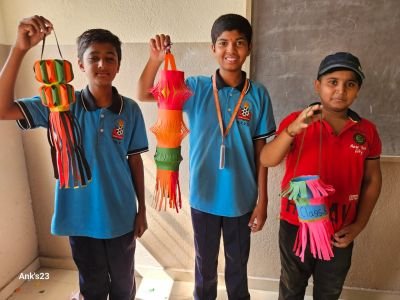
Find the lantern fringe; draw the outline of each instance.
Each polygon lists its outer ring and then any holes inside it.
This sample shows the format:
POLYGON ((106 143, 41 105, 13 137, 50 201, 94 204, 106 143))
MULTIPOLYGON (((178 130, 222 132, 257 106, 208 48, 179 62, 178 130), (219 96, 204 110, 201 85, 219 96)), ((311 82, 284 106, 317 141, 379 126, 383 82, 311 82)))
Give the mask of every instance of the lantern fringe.
POLYGON ((86 186, 88 182, 90 182, 92 177, 90 169, 84 154, 83 147, 81 141, 81 130, 70 111, 64 111, 62 112, 51 112, 49 115, 48 138, 51 149, 52 162, 53 162, 54 177, 59 180, 60 188, 67 188, 71 187, 71 183, 74 188, 81 186, 86 186))
POLYGON ((328 218, 327 218, 313 222, 301 222, 298 230, 293 250, 297 256, 299 256, 302 262, 304 261, 305 252, 307 248, 307 244, 309 243, 311 252, 314 258, 317 258, 325 260, 330 260, 334 256, 332 248, 331 242, 334 232, 332 224, 328 218))
POLYGON ((183 106, 186 101, 192 94, 191 90, 185 85, 183 77, 183 72, 179 71, 171 70, 166 71, 161 71, 161 72, 169 75, 161 76, 160 80, 150 91, 153 95, 155 99, 158 99, 158 104, 160 109, 177 110, 182 110, 183 106), (168 76, 168 79, 165 78, 168 76))
POLYGON ((281 192, 281 196, 289 199, 295 201, 297 210, 304 208, 313 208, 313 206, 322 211, 308 219, 302 219, 299 213, 299 219, 300 223, 293 249, 296 255, 300 257, 301 261, 304 262, 304 258, 308 242, 313 257, 325 260, 329 260, 334 256, 331 241, 334 234, 334 230, 328 214, 326 206, 327 196, 333 194, 335 190, 332 186, 324 183, 318 176, 309 175, 294 178, 291 180, 289 186, 281 192))
POLYGON ((189 130, 184 123, 181 115, 181 118, 158 118, 157 122, 149 129, 155 134, 159 147, 169 147, 173 148, 175 147, 179 147, 182 141, 188 134, 189 130))
POLYGON ((307 181, 301 181, 301 179, 305 178, 310 176, 295 177, 295 181, 290 181, 289 186, 284 189, 281 193, 281 196, 289 199, 290 200, 298 200, 305 199, 308 201, 312 201, 312 199, 317 199, 322 197, 326 197, 331 194, 335 191, 332 185, 325 184, 319 177, 310 175, 317 178, 312 179, 307 179, 307 181), (311 192, 311 196, 308 191, 307 186, 311 192))
POLYGON ((155 190, 154 195, 153 206, 159 211, 166 210, 167 202, 170 208, 174 208, 178 212, 182 208, 181 193, 179 181, 179 175, 178 171, 172 171, 168 170, 158 169, 157 172, 155 190))

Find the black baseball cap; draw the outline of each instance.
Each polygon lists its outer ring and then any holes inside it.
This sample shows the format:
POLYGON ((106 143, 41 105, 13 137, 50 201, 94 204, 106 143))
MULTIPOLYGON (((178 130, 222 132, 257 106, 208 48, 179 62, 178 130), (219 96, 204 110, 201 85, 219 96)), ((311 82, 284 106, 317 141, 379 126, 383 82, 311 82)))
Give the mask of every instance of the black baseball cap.
POLYGON ((364 78, 365 80, 365 76, 362 70, 360 62, 358 58, 350 53, 346 52, 339 52, 326 56, 321 62, 318 70, 318 74, 317 78, 325 74, 334 69, 347 69, 355 72, 361 85, 364 78))

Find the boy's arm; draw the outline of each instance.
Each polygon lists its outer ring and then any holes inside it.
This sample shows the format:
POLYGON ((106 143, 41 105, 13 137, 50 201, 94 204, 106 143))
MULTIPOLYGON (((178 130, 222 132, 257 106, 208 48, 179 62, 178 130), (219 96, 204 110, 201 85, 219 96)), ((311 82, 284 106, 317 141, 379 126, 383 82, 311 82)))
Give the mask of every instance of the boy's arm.
POLYGON ((144 174, 143 162, 140 154, 135 154, 128 156, 128 161, 135 190, 138 202, 138 209, 135 220, 134 229, 134 238, 140 238, 147 229, 146 209, 145 200, 144 174))
POLYGON ((12 47, 9 55, 0 73, 0 120, 17 120, 25 118, 23 114, 16 103, 14 101, 14 92, 16 79, 23 59, 28 50, 35 46, 37 44, 47 35, 51 33, 52 25, 50 21, 40 16, 35 16, 23 19, 18 26, 17 38, 15 43, 12 47))
POLYGON ((314 111, 320 111, 322 106, 318 104, 309 107, 303 110, 296 119, 290 124, 279 134, 271 141, 266 144, 263 148, 261 152, 260 158, 261 164, 265 167, 270 167, 278 165, 284 158, 288 152, 295 136, 303 131, 310 123, 319 119, 319 117, 314 116, 314 111))
POLYGON ((155 78, 157 74, 158 70, 160 66, 164 60, 166 51, 170 46, 170 36, 161 34, 163 35, 157 35, 149 41, 150 55, 148 60, 140 76, 138 81, 137 92, 137 98, 141 101, 156 101, 150 91, 154 84, 155 78))
POLYGON ((356 219, 354 223, 343 228, 336 233, 334 237, 334 246, 341 248, 347 247, 358 235, 363 230, 367 224, 377 201, 380 194, 382 182, 382 176, 380 166, 380 159, 374 160, 366 160, 365 163, 364 174, 359 199, 359 201, 356 219))
POLYGON ((258 187, 258 201, 249 221, 249 226, 252 232, 256 232, 262 230, 267 218, 268 197, 267 188, 267 183, 268 169, 262 166, 260 162, 260 154, 265 144, 265 139, 259 139, 254 141, 254 147, 256 168, 258 176, 257 175, 258 187))

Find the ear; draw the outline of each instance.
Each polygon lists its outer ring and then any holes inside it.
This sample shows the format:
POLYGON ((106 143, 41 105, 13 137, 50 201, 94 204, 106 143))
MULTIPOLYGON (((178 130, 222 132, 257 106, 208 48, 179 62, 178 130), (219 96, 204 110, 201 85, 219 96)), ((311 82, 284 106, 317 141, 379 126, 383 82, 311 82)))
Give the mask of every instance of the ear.
POLYGON ((213 53, 215 53, 215 44, 211 44, 211 47, 210 48, 213 53))
POLYGON ((248 52, 247 56, 249 56, 251 53, 252 48, 252 44, 251 42, 248 46, 248 52))
POLYGON ((321 84, 320 80, 316 79, 315 81, 314 79, 314 90, 318 95, 320 92, 321 84))
POLYGON ((78 60, 78 65, 81 70, 81 71, 85 72, 85 70, 83 62, 79 59, 78 60))

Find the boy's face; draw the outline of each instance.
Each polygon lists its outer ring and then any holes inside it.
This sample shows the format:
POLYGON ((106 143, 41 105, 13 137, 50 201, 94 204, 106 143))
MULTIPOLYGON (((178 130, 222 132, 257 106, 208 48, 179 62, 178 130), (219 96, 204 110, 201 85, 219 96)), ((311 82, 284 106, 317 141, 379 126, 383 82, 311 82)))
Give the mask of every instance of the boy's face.
POLYGON ((244 35, 236 30, 231 31, 224 31, 217 39, 215 45, 212 45, 212 51, 220 67, 220 71, 236 72, 241 71, 243 65, 247 57, 250 53, 251 46, 247 41, 244 35))
POLYGON ((340 70, 321 76, 320 80, 315 80, 314 87, 316 92, 319 94, 324 111, 325 110, 337 112, 341 112, 346 111, 350 107, 357 97, 360 87, 358 82, 356 76, 353 71, 347 70, 340 70))
POLYGON ((119 71, 119 65, 117 53, 113 45, 109 43, 92 43, 86 50, 83 54, 83 59, 78 61, 80 69, 85 72, 89 82, 89 84, 101 86, 110 86, 116 75, 119 71))

